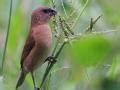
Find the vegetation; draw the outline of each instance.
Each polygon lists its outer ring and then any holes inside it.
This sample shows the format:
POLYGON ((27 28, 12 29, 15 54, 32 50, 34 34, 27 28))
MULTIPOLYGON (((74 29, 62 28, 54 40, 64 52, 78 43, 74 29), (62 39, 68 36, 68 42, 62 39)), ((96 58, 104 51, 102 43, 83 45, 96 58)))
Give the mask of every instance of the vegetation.
MULTIPOLYGON (((120 20, 119 15, 120 17, 119 5, 120 1, 118 0, 60 0, 13 0, 12 5, 12 11, 10 16, 10 0, 0 0, 0 12, 1 10, 0 19, 0 90, 14 90, 19 75, 20 67, 20 61, 21 55, 25 40, 29 30, 31 15, 32 10, 40 6, 40 5, 53 7, 58 11, 58 15, 52 19, 50 23, 53 33, 54 40, 50 55, 54 53, 54 48, 56 53, 62 45, 62 43, 67 42, 60 53, 54 66, 50 72, 43 86, 43 90, 120 90, 120 80, 119 76, 120 72, 120 49, 119 51, 120 45, 119 40, 120 36, 119 29, 120 20), (6 39, 8 33, 8 42, 6 39), (7 42, 6 48, 5 45, 6 40, 7 42), (3 57, 5 54, 5 60, 3 57), (58 47, 55 49, 56 45, 58 47), (8 29, 6 29, 9 28, 9 32, 8 29), (10 18, 11 15, 11 20, 10 18), (9 22, 10 19, 10 23, 9 22)), ((35 80, 37 83, 38 88, 42 81, 43 76, 48 63, 45 63, 44 65, 35 72, 35 80)), ((24 84, 19 90, 33 90, 33 85, 32 80, 30 75, 28 75, 24 84)))

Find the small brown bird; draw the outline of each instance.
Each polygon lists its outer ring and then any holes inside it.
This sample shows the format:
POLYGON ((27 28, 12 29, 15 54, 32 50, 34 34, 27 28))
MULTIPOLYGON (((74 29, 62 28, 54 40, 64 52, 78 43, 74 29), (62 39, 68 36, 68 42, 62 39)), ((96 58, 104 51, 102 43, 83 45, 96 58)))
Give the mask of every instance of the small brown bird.
POLYGON ((48 7, 43 7, 43 6, 33 11, 31 19, 31 25, 29 34, 24 47, 21 59, 21 73, 18 81, 16 86, 16 90, 19 86, 21 86, 24 81, 26 76, 29 72, 31 73, 34 85, 35 88, 35 83, 34 79, 33 72, 37 67, 42 65, 45 61, 45 60, 48 56, 49 51, 52 43, 52 34, 48 24, 49 21, 52 16, 56 15, 57 12, 55 10, 48 7))

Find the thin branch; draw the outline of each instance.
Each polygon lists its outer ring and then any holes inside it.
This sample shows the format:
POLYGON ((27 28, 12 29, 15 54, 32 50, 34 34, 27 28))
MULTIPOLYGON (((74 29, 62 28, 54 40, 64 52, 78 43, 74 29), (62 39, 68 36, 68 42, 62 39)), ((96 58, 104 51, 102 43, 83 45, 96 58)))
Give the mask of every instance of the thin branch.
MULTIPOLYGON (((67 20, 68 20, 76 13, 75 9, 74 12, 73 10, 69 16, 68 16, 67 20)), ((78 8, 77 10, 79 11, 78 8)))
POLYGON ((82 10, 78 16, 73 24, 72 29, 74 28, 79 19, 83 13, 88 4, 89 0, 86 0, 86 2, 82 10))
POLYGON ((64 42, 61 46, 60 48, 54 57, 50 59, 53 59, 52 62, 48 62, 48 65, 46 69, 45 73, 43 77, 42 82, 40 86, 41 89, 50 71, 54 65, 57 61, 57 59, 64 47, 67 42, 64 42))
POLYGON ((98 16, 94 21, 92 17, 90 23, 90 24, 86 30, 84 31, 87 32, 92 32, 93 27, 96 23, 101 17, 103 15, 99 15, 101 16, 98 16))
POLYGON ((2 71, 3 73, 3 68, 6 55, 6 52, 8 40, 10 30, 10 26, 12 14, 12 0, 10 2, 10 3, 9 16, 7 29, 7 33, 5 43, 3 54, 2 63, 2 71))
POLYGON ((115 32, 119 32, 119 30, 109 30, 105 31, 99 31, 101 32, 95 31, 91 33, 95 34, 103 34, 115 32))
POLYGON ((62 31, 57 38, 55 46, 52 53, 52 56, 55 56, 55 53, 59 44, 60 44, 60 40, 62 36, 62 31))
POLYGON ((103 16, 101 15, 97 17, 97 19, 92 23, 94 24, 103 16))
POLYGON ((48 74, 50 71, 51 67, 53 64, 51 66, 51 63, 49 61, 48 64, 43 78, 41 83, 40 88, 42 87, 45 81, 47 76, 48 76, 48 74))
POLYGON ((57 40, 57 41, 52 53, 52 55, 53 57, 57 49, 58 43, 59 45, 59 40, 57 40))
POLYGON ((80 7, 79 7, 75 10, 73 10, 67 18, 66 20, 68 21, 68 20, 72 18, 72 17, 75 13, 80 12, 80 7), (76 12, 76 10, 77 10, 77 11, 76 12))
POLYGON ((55 59, 57 59, 61 52, 67 42, 66 40, 64 43, 63 41, 63 43, 58 51, 55 56, 55 59))
POLYGON ((63 0, 61 0, 61 4, 63 8, 63 10, 65 14, 66 18, 67 17, 67 13, 66 10, 64 6, 63 0))

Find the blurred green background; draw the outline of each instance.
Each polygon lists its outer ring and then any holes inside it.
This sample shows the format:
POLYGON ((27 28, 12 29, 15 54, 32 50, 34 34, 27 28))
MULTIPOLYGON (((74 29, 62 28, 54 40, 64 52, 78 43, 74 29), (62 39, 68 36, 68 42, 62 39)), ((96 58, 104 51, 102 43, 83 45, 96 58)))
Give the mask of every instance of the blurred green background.
MULTIPOLYGON (((47 80, 46 85, 46 87, 44 87, 44 90, 120 90, 120 76, 119 78, 120 72, 120 31, 119 33, 120 25, 120 9, 119 11, 120 5, 120 0, 89 0, 88 4, 85 10, 75 26, 74 30, 76 33, 82 33, 89 24, 90 22, 90 18, 96 18, 100 15, 102 15, 101 19, 97 22, 94 28, 94 31, 99 32, 104 32, 101 34, 87 34, 80 38, 75 40, 76 41, 71 42, 71 45, 67 45, 61 54, 57 63, 49 76, 49 80, 47 80)), ((31 14, 32 10, 40 6, 40 5, 47 6, 51 6, 51 0, 13 0, 12 13, 12 17, 10 30, 7 48, 6 57, 5 61, 2 60, 7 29, 9 13, 10 5, 10 0, 0 0, 0 90, 15 90, 15 86, 19 76, 20 66, 20 59, 22 51, 27 34, 29 30, 31 14), (3 67, 2 63, 2 61, 4 65, 3 67)), ((75 11, 75 14, 68 20, 71 24, 79 14, 83 7, 86 1, 87 0, 55 0, 55 3, 58 13, 66 19, 71 13, 71 12, 75 11), (65 15, 64 10, 65 7, 66 13, 68 15, 65 15), (64 4, 64 9, 63 7, 64 4)), ((28 75, 24 84, 20 89, 21 90, 33 90, 32 80, 30 76, 31 75, 28 75)), ((40 68, 42 69, 37 70, 35 75, 36 77, 36 81, 38 86, 40 85, 41 79, 42 76, 46 65, 42 65, 44 66, 40 68)))

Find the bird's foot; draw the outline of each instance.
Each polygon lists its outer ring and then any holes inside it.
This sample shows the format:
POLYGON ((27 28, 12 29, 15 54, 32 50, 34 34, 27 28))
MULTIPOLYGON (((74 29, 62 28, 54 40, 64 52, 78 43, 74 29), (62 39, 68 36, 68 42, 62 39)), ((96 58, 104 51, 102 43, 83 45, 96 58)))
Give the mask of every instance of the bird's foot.
POLYGON ((34 90, 40 90, 40 88, 36 87, 34 87, 34 90))
POLYGON ((57 60, 54 58, 56 57, 50 56, 45 60, 51 62, 52 63, 56 63, 57 60))

